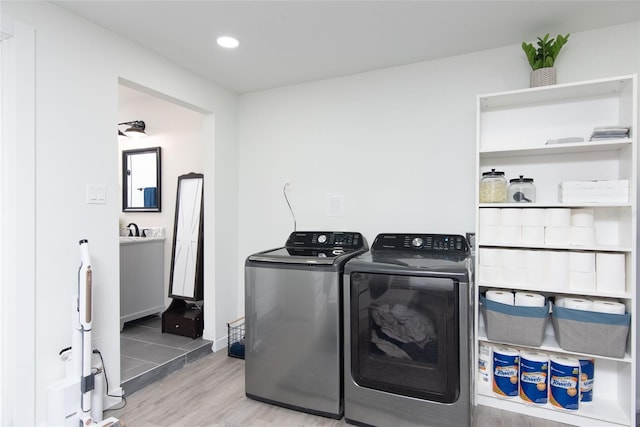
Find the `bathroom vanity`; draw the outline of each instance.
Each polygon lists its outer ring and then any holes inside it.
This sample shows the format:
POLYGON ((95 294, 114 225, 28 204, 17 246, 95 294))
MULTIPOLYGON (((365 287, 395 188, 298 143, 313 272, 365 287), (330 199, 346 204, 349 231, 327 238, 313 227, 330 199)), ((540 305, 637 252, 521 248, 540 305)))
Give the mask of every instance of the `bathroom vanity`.
POLYGON ((165 308, 164 271, 164 238, 144 237, 120 237, 120 327, 122 331, 124 323, 147 316, 163 312, 165 308))

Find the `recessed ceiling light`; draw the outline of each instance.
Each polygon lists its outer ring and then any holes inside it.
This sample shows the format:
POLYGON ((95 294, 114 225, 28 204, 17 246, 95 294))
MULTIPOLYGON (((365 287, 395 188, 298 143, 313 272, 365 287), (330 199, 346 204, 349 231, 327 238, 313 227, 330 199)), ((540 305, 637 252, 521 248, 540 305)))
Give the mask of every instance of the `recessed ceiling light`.
POLYGON ((229 36, 222 36, 217 38, 217 44, 222 47, 224 48, 231 49, 237 48, 239 46, 239 42, 236 38, 229 36))

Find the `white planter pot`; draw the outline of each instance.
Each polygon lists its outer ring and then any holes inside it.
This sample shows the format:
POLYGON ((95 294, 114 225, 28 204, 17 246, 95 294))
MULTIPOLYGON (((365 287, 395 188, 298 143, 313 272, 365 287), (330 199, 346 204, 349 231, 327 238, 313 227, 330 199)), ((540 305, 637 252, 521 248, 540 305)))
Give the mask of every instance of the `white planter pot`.
POLYGON ((530 87, 536 87, 556 84, 556 69, 552 67, 546 67, 531 71, 530 78, 530 87))

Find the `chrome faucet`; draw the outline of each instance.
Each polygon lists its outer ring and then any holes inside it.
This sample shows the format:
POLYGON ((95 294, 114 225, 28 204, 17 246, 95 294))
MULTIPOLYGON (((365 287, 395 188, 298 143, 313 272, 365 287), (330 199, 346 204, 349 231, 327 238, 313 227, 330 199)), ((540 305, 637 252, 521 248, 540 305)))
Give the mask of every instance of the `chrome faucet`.
POLYGON ((129 235, 131 237, 140 237, 139 229, 137 225, 135 223, 131 223, 126 227, 130 228, 129 235), (133 234, 133 230, 131 230, 131 226, 133 226, 135 230, 135 234, 133 234))

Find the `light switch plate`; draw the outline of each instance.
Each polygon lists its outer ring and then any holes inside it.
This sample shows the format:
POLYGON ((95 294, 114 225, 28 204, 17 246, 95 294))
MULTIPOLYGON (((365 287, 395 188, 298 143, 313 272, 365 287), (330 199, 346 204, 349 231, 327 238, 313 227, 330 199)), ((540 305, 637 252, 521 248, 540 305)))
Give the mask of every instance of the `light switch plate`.
POLYGON ((106 186, 102 185, 87 185, 87 189, 86 193, 87 203, 90 204, 106 204, 106 186))

